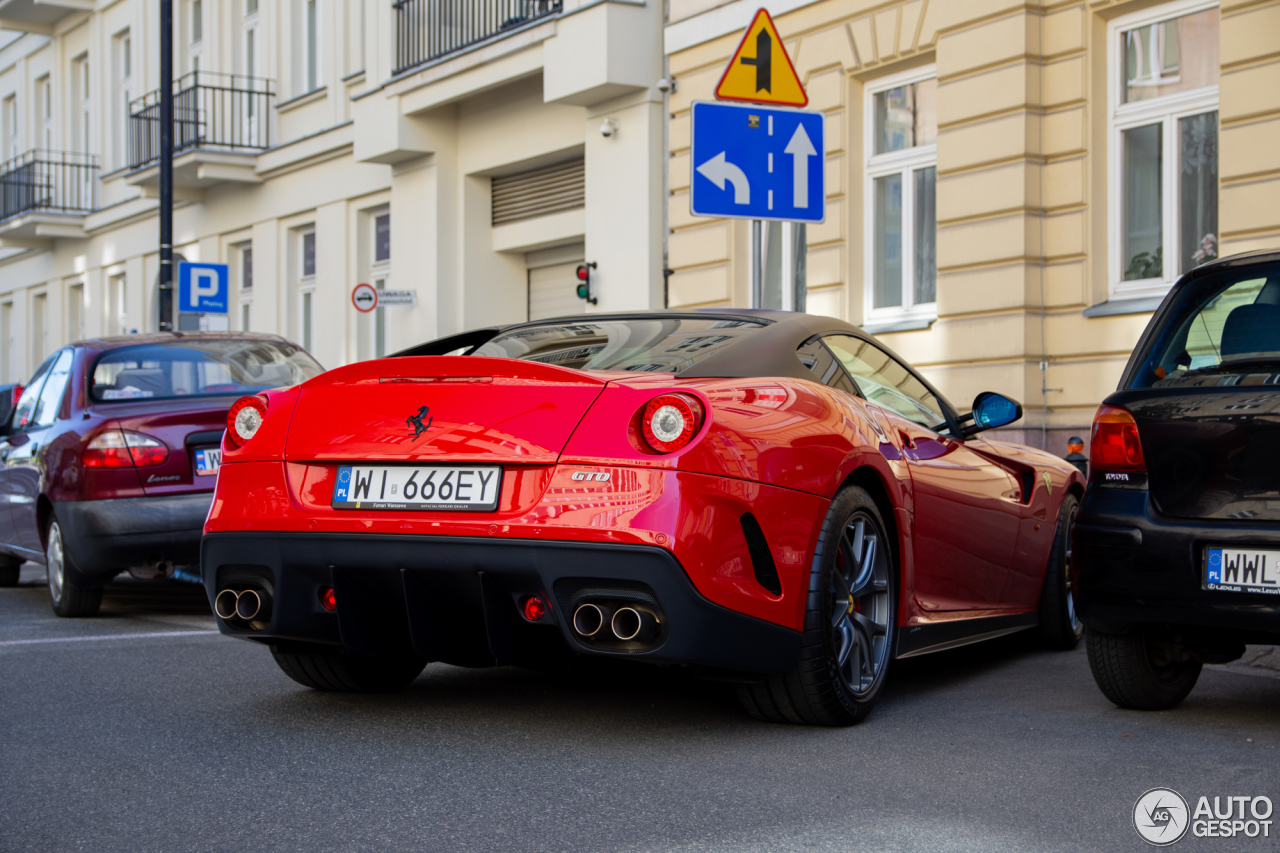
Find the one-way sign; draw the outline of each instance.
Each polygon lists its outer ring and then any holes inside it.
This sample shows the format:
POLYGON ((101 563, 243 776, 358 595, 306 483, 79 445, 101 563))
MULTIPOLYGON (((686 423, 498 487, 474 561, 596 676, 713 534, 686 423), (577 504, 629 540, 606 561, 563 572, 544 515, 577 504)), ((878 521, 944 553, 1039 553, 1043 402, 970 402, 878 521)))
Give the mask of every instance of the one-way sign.
POLYGON ((820 113, 778 108, 695 101, 692 108, 692 176, 691 209, 693 215, 817 223, 825 219, 825 197, 824 116, 820 113))

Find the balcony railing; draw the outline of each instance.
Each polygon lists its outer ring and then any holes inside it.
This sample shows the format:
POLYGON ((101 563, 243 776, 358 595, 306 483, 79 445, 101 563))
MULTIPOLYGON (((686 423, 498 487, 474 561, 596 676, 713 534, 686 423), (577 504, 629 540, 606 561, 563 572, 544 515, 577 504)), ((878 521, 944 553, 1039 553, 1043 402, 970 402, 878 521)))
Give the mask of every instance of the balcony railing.
POLYGON ((73 214, 83 214, 94 210, 94 196, 98 166, 93 155, 36 149, 0 164, 0 222, 31 212, 43 212, 73 214))
POLYGON ((396 74, 423 63, 459 50, 533 21, 560 13, 564 0, 398 0, 392 5, 396 12, 397 37, 396 74))
MULTIPOLYGON (((271 80, 210 72, 191 72, 175 81, 173 144, 175 154, 194 148, 210 148, 228 151, 261 150, 269 147, 269 109, 273 96, 271 80)), ((137 169, 158 159, 160 152, 160 91, 156 90, 130 102, 129 152, 131 168, 137 169)))

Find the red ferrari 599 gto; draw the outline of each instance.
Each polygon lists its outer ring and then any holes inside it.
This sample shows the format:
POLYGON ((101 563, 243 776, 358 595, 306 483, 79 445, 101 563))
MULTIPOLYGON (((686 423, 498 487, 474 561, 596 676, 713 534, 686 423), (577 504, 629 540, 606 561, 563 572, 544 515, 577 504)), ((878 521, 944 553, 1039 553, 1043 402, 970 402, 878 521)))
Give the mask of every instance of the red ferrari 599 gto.
POLYGON ((303 685, 328 690, 369 691, 403 688, 432 660, 465 666, 552 666, 586 655, 685 665, 736 682, 747 711, 770 721, 838 725, 864 718, 880 693, 891 661, 1038 626, 1051 647, 1071 648, 1083 632, 1074 610, 1067 531, 1084 487, 1080 472, 1056 456, 979 435, 1022 416, 1017 402, 986 392, 962 415, 894 353, 854 326, 830 318, 781 312, 724 310, 606 315, 550 320, 468 332, 241 399, 230 410, 218 483, 202 546, 202 575, 222 633, 267 644, 284 672, 303 685))

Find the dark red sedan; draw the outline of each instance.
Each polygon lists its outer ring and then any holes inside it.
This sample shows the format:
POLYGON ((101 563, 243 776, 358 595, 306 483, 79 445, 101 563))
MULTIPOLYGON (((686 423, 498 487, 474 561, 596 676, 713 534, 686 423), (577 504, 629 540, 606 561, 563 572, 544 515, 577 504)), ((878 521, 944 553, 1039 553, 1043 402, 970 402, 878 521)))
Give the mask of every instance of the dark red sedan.
POLYGON ((200 538, 221 459, 220 446, 228 409, 238 397, 305 381, 323 371, 310 355, 279 336, 225 333, 157 333, 96 339, 71 344, 51 355, 37 370, 5 422, 0 447, 0 494, 7 509, 0 512, 0 586, 15 585, 23 560, 46 563, 51 606, 59 616, 91 616, 100 606, 103 586, 123 570, 147 577, 168 576, 198 562, 200 538))

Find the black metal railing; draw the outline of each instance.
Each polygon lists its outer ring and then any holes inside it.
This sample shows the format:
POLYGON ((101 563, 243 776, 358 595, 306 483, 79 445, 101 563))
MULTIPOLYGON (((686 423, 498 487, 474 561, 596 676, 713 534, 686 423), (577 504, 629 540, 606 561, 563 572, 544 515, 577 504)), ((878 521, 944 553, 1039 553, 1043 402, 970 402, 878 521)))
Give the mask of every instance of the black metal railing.
MULTIPOLYGON (((173 144, 175 153, 194 148, 214 148, 224 150, 261 150, 269 147, 269 109, 273 98, 272 81, 245 76, 201 71, 186 74, 174 82, 174 115, 173 144)), ((159 158, 160 92, 156 90, 130 102, 129 160, 131 168, 137 169, 159 158)))
POLYGON ((30 212, 44 212, 82 214, 93 210, 98 167, 95 156, 86 154, 36 149, 25 153, 0 164, 0 222, 30 212))
POLYGON ((560 12, 564 0, 398 0, 392 5, 396 13, 397 41, 396 74, 420 64, 469 46, 517 27, 560 12))

